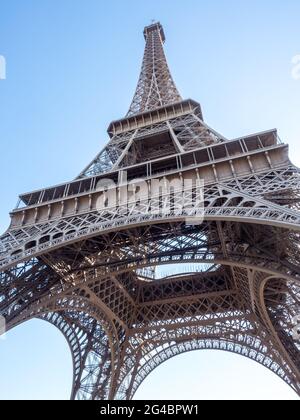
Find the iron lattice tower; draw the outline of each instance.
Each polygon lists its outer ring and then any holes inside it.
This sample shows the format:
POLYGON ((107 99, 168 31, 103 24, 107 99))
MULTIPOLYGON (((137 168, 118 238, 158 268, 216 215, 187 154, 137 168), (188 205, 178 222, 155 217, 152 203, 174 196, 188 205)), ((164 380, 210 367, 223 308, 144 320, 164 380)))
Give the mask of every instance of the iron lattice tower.
MULTIPOLYGON (((72 399, 131 399, 142 382, 156 367, 168 359, 184 352, 201 349, 214 349, 230 351, 250 358, 270 369, 300 394, 300 346, 295 337, 295 320, 300 312, 300 268, 299 245, 300 220, 299 203, 300 180, 299 171, 288 159, 288 146, 280 142, 276 129, 229 141, 205 124, 200 105, 192 100, 182 100, 171 76, 163 50, 165 36, 161 25, 157 23, 145 28, 146 49, 137 89, 127 117, 109 124, 109 143, 86 169, 72 182, 20 196, 20 204, 11 214, 11 225, 0 241, 0 313, 5 320, 8 330, 32 318, 40 318, 56 326, 65 336, 72 352, 74 367, 72 399), (128 206, 119 200, 115 207, 97 207, 98 200, 107 200, 108 189, 98 188, 104 178, 120 183, 126 171, 128 181, 143 178, 149 185, 153 178, 162 177, 166 182, 176 176, 183 184, 186 179, 204 179, 205 214, 203 223, 186 223, 187 212, 176 209, 174 199, 166 212, 149 212, 150 206, 163 207, 163 200, 151 195, 128 206), (190 264, 190 271, 154 279, 154 266, 190 264)), ((137 194, 137 186, 132 186, 131 195, 137 194)), ((192 186, 185 194, 194 195, 192 186)), ((196 207, 192 216, 198 216, 196 207)))

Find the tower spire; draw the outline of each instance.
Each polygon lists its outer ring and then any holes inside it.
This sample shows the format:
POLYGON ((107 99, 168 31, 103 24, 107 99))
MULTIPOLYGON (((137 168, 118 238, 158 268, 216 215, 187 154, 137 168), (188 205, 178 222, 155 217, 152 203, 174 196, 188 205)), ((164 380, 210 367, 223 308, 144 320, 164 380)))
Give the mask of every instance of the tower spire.
POLYGON ((163 47, 165 40, 165 35, 162 25, 158 22, 144 28, 144 35, 146 42, 145 50, 141 72, 135 94, 127 116, 133 115, 158 108, 162 106, 181 101, 182 99, 176 87, 171 75, 167 62, 163 47))

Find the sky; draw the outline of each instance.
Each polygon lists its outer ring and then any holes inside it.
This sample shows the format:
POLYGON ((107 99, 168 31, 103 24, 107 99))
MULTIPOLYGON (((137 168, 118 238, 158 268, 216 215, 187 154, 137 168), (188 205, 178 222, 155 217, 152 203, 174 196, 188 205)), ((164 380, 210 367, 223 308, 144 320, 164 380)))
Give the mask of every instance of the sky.
MULTIPOLYGON (((110 122, 126 115, 137 83, 144 48, 143 27, 155 19, 163 24, 167 40, 165 48, 172 74, 183 97, 195 99, 201 103, 205 119, 208 124, 228 138, 234 138, 269 129, 278 128, 281 139, 290 145, 290 158, 300 167, 300 153, 298 145, 300 140, 300 59, 300 2, 296 0, 243 0, 154 0, 150 2, 145 0, 0 0, 0 56, 6 60, 6 79, 2 80, 0 67, 0 139, 1 145, 0 228, 3 233, 9 224, 9 211, 13 209, 19 194, 74 179, 108 141, 106 130, 110 122)), ((234 355, 204 351, 183 355, 167 362, 150 375, 137 393, 136 398, 181 398, 280 399, 296 399, 292 390, 269 371, 255 363, 234 355)), ((67 345, 58 331, 41 321, 32 321, 13 330, 0 343, 0 399, 69 398, 72 380, 71 359, 67 345)))

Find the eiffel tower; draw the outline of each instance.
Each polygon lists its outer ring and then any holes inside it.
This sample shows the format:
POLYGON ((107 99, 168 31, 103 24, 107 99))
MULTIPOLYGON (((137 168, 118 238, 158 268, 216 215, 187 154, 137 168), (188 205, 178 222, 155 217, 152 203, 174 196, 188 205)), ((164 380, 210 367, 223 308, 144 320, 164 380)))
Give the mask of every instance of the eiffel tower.
POLYGON ((203 349, 224 350, 250 358, 273 371, 300 395, 300 347, 298 326, 300 310, 300 210, 300 173, 288 158, 288 146, 280 141, 276 129, 235 139, 227 139, 205 124, 200 103, 182 99, 171 76, 164 53, 165 33, 160 23, 154 23, 144 29, 146 44, 141 73, 133 100, 126 117, 110 124, 108 130, 110 140, 106 146, 74 181, 21 195, 18 206, 11 213, 11 225, 0 241, 0 312, 7 331, 35 317, 55 325, 64 335, 71 349, 74 369, 71 399, 132 399, 143 380, 160 364, 181 353, 203 349), (182 186, 191 179, 190 188, 184 190, 184 201, 194 198, 198 180, 204 180, 203 203, 188 209, 178 206, 172 192, 166 207, 163 192, 155 195, 151 186, 153 180, 160 179, 166 184, 176 178, 182 186), (109 199, 112 189, 105 184, 108 179, 117 186, 117 196, 114 207, 109 199), (149 196, 139 196, 139 181, 149 186, 149 196), (131 188, 127 203, 121 199, 121 191, 130 184, 131 188))

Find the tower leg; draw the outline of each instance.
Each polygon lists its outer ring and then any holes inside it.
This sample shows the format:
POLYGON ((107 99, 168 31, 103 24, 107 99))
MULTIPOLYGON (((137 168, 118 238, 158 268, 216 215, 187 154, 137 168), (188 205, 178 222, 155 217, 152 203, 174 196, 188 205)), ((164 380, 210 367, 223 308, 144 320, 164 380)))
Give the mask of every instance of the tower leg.
POLYGON ((63 334, 67 340, 72 353, 74 378, 71 396, 71 400, 92 400, 97 399, 104 400, 109 398, 111 384, 112 370, 112 351, 109 338, 103 327, 93 318, 87 314, 71 312, 65 312, 61 313, 49 313, 41 318, 56 326, 63 334))

